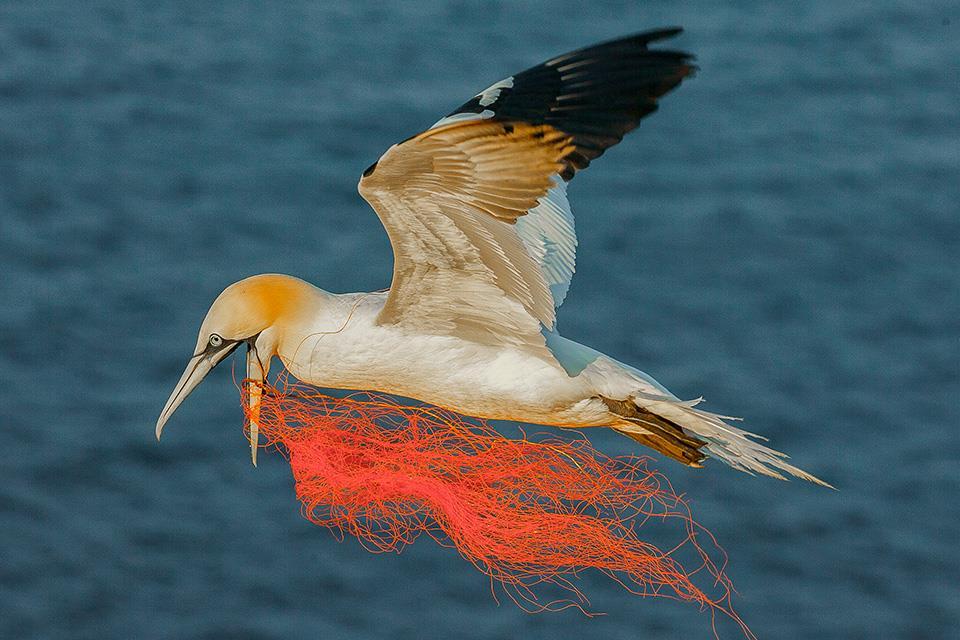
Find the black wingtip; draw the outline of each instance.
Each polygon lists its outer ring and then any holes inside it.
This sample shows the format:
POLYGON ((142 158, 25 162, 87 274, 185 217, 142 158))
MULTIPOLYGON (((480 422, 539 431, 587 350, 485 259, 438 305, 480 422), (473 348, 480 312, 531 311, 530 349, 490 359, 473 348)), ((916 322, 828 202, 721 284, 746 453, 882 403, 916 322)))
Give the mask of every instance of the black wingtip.
MULTIPOLYGON (((621 43, 634 45, 639 44, 646 46, 652 43, 670 39, 684 32, 683 27, 677 26, 672 26, 639 32, 627 36, 623 36, 593 45, 586 48, 596 48, 614 45, 621 43)), ((684 52, 676 52, 685 55, 691 55, 684 52)))
POLYGON ((670 27, 665 27, 644 32, 638 33, 637 36, 642 36, 646 38, 647 42, 652 42, 661 40, 671 38, 680 34, 685 30, 680 26, 672 26, 670 27))
POLYGON ((642 119, 656 110, 658 100, 697 70, 691 53, 664 47, 649 47, 650 43, 666 40, 683 33, 682 26, 669 26, 623 36, 562 54, 501 81, 471 99, 449 114, 441 123, 461 114, 468 118, 493 118, 499 121, 549 125, 571 137, 575 150, 565 158, 561 175, 564 180, 569 180, 636 127, 642 119))
MULTIPOLYGON (((684 29, 678 26, 673 26, 644 31, 596 43, 555 57, 545 62, 545 65, 556 64, 565 59, 572 58, 590 51, 605 50, 609 53, 621 50, 649 50, 647 44, 671 38, 682 33, 684 29)), ((674 54, 689 59, 693 58, 692 54, 680 51, 670 51, 654 49, 651 51, 674 54)))

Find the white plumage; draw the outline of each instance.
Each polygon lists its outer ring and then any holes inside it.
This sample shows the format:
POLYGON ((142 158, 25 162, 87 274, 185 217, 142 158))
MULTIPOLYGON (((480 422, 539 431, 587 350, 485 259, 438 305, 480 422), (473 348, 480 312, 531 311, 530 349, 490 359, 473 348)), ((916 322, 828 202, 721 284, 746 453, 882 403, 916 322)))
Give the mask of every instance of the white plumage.
MULTIPOLYGON (((263 379, 274 356, 297 378, 324 387, 379 391, 410 397, 474 416, 573 427, 610 427, 678 461, 697 467, 710 455, 742 471, 782 478, 784 473, 826 484, 788 463, 784 455, 758 442, 756 436, 731 425, 728 418, 695 408, 699 401, 682 401, 645 373, 561 336, 556 330, 556 309, 563 302, 574 272, 577 241, 565 183, 656 109, 658 99, 694 71, 687 53, 649 48, 649 43, 677 34, 677 29, 640 34, 566 54, 492 85, 426 131, 388 149, 360 180, 359 191, 375 210, 389 236, 394 255, 394 274, 389 292, 333 295, 287 275, 256 276, 231 285, 216 299, 201 327, 195 353, 157 422, 157 437, 171 414, 210 369, 241 344, 248 345, 247 377, 263 379)), ((252 453, 256 461, 256 419, 251 423, 252 453)))

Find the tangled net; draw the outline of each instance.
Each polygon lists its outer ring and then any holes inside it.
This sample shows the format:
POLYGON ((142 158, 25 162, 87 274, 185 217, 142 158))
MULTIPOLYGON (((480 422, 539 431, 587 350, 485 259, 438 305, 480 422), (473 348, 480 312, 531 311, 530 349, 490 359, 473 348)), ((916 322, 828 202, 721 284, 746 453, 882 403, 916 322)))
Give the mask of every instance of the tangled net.
POLYGON ((754 637, 730 605, 732 586, 723 569, 726 557, 711 535, 693 521, 689 508, 660 473, 648 468, 649 459, 641 457, 611 458, 597 451, 582 437, 505 438, 487 425, 432 406, 408 406, 386 396, 362 393, 336 399, 309 385, 280 380, 272 386, 244 380, 243 391, 259 384, 262 390, 260 409, 249 409, 248 393, 242 393, 244 412, 258 421, 261 436, 289 459, 304 517, 333 531, 341 540, 347 532, 373 552, 399 551, 424 533, 443 546, 452 546, 527 612, 577 607, 586 612, 589 601, 572 580, 585 568, 600 570, 633 594, 691 601, 710 611, 715 630, 717 612, 732 619, 749 639, 754 637), (635 530, 650 522, 669 522, 679 523, 684 533, 679 543, 665 550, 639 539, 635 530), (543 601, 535 588, 547 585, 566 591, 564 598, 543 601), (677 557, 692 557, 696 566, 687 570, 677 557))

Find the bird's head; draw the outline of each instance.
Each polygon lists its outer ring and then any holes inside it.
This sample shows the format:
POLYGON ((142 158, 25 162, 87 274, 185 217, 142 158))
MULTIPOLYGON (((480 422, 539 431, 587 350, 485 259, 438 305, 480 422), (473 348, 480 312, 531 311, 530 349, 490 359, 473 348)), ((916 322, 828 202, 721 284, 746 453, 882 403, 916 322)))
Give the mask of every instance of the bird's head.
MULTIPOLYGON (((310 308, 310 300, 319 291, 304 281, 285 275, 268 274, 250 277, 230 285, 216 299, 208 311, 200 329, 195 349, 180 379, 166 403, 156 424, 156 435, 159 440, 165 424, 184 399, 197 387, 214 367, 242 345, 247 345, 246 377, 255 381, 262 381, 268 373, 271 360, 276 353, 285 329, 297 316, 310 308)), ((255 416, 250 423, 252 460, 256 465, 257 426, 255 416)), ((249 393, 254 415, 259 407, 260 388, 252 383, 249 393)))

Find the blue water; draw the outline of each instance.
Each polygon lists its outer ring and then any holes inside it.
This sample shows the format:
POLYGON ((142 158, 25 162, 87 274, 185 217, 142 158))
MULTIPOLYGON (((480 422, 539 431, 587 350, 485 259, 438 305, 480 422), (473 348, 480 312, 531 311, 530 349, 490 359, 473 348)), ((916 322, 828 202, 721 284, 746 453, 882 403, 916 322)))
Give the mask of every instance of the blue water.
MULTIPOLYGON (((228 363, 180 409, 158 445, 153 424, 193 345, 201 316, 222 287, 252 273, 275 271, 296 274, 335 292, 387 286, 392 256, 378 221, 355 191, 359 173, 390 145, 418 131, 495 80, 565 50, 646 28, 675 24, 688 28, 677 44, 696 53, 701 70, 630 137, 574 181, 570 190, 582 242, 577 275, 560 317, 563 333, 646 370, 683 398, 704 395, 713 410, 742 416, 801 466, 839 486, 840 492, 737 474, 715 463, 696 471, 658 462, 729 552, 739 611, 761 638, 946 638, 960 625, 960 340, 960 10, 955 2, 747 2, 544 4, 274 2, 89 2, 4 0, 0 5, 0 423, 4 448, 0 503, 0 638, 707 638, 710 620, 690 605, 631 597, 603 577, 586 575, 582 583, 602 617, 590 619, 574 611, 533 616, 492 600, 486 579, 450 551, 424 539, 400 555, 370 555, 351 539, 341 544, 300 517, 288 467, 278 455, 264 455, 259 470, 250 465, 228 363)), ((612 453, 635 450, 622 436, 593 433, 594 444, 612 453)))

